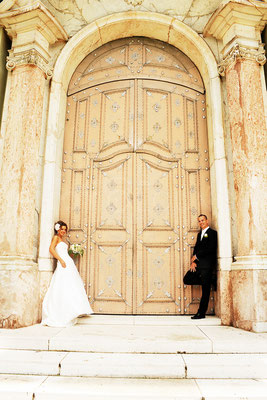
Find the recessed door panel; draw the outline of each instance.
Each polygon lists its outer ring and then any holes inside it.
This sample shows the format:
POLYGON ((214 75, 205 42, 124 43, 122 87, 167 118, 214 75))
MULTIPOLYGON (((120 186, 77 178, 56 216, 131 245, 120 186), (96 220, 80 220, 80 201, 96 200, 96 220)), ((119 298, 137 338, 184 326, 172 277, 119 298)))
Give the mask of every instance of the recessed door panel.
POLYGON ((181 285, 179 273, 180 268, 179 261, 179 255, 177 251, 179 244, 179 234, 177 227, 179 224, 178 197, 178 190, 176 185, 179 166, 179 162, 168 162, 156 157, 145 154, 137 154, 137 160, 136 165, 138 180, 136 184, 137 199, 142 199, 142 201, 136 201, 136 224, 136 301, 135 305, 136 309, 135 313, 176 313, 180 307, 177 300, 180 294, 178 290, 178 284, 181 285))
POLYGON ((90 225, 91 229, 90 240, 89 284, 89 293, 91 302, 98 312, 108 313, 112 312, 119 313, 132 313, 132 263, 133 241, 132 208, 133 204, 132 197, 132 188, 133 160, 131 155, 126 154, 103 162, 93 162, 94 185, 92 189, 92 203, 90 213, 90 225))

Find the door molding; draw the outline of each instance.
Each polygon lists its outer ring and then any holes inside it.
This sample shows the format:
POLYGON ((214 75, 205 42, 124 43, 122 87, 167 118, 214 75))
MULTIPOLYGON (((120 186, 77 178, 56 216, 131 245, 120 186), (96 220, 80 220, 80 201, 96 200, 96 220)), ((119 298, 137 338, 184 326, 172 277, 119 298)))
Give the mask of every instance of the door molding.
MULTIPOLYGON (((183 285, 183 277, 189 265, 198 226, 196 216, 203 212, 210 217, 210 187, 206 119, 206 106, 203 83, 195 66, 187 56, 171 46, 156 40, 137 37, 121 39, 103 46, 85 58, 74 73, 69 86, 64 143, 60 218, 69 224, 68 236, 71 243, 81 242, 86 252, 77 265, 95 313, 138 314, 166 314, 196 313, 201 289, 183 285), (92 86, 95 81, 101 82, 101 75, 106 82, 92 86), (164 77, 167 81, 157 80, 158 76, 164 77), (138 65, 138 71, 134 71, 134 64, 138 65)), ((209 313, 214 311, 214 303, 211 295, 209 313)))
POLYGON ((196 32, 181 22, 165 15, 135 11, 120 13, 105 17, 93 22, 74 35, 63 48, 56 62, 50 94, 43 181, 42 210, 40 228, 39 267, 40 271, 52 271, 52 264, 49 254, 49 246, 54 223, 59 214, 61 179, 61 172, 67 91, 71 76, 81 61, 92 51, 110 41, 125 37, 142 36, 160 40, 169 43, 186 54, 198 68, 203 79, 206 91, 207 109, 208 140, 209 144, 212 203, 212 222, 218 231, 220 239, 219 244, 219 269, 230 270, 232 258, 230 213, 227 172, 221 103, 222 99, 221 89, 215 57, 207 44, 196 32))

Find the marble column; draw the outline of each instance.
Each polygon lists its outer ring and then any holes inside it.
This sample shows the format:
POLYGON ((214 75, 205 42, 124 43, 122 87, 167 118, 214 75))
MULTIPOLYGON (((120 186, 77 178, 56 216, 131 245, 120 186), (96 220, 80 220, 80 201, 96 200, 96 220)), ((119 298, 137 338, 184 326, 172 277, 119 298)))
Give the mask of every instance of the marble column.
POLYGON ((23 65, 16 68, 12 73, 9 97, 9 103, 1 170, 0 189, 0 221, 1 225, 0 254, 6 256, 18 256, 30 260, 34 260, 34 232, 32 228, 34 224, 36 185, 36 171, 38 167, 38 162, 40 138, 42 121, 43 102, 45 79, 43 71, 36 66, 28 65, 23 65))
POLYGON ((205 35, 211 34, 218 39, 221 50, 221 61, 219 65, 219 73, 224 77, 223 82, 226 86, 232 148, 236 218, 235 222, 237 230, 237 249, 229 276, 225 277, 228 287, 228 295, 232 299, 231 322, 234 326, 259 332, 267 331, 267 309, 266 298, 267 266, 266 249, 267 247, 265 221, 266 208, 264 202, 266 191, 264 184, 266 173, 266 126, 263 93, 265 89, 261 77, 261 69, 266 60, 260 34, 267 20, 267 4, 261 4, 257 8, 254 2, 243 4, 235 1, 231 1, 215 13, 207 25, 205 35))
POLYGON ((238 238, 238 252, 237 257, 265 255, 267 246, 267 235, 264 235, 266 210, 264 204, 264 200, 266 193, 266 187, 264 187, 264 182, 266 174, 266 150, 265 146, 266 134, 263 95, 260 73, 260 67, 257 61, 252 59, 240 58, 229 66, 225 71, 228 102, 233 153, 234 182, 235 188, 237 214, 238 216, 237 226, 238 238))
POLYGON ((6 102, 7 116, 5 126, 3 152, 0 174, 0 274, 1 285, 0 298, 0 327, 17 327, 26 326, 38 322, 39 280, 38 266, 36 262, 38 237, 35 235, 38 230, 38 217, 36 211, 36 198, 40 141, 44 108, 45 81, 52 76, 52 70, 50 66, 49 45, 60 39, 66 39, 66 34, 41 3, 36 3, 31 6, 9 11, 0 16, 9 35, 12 39, 12 47, 7 62, 9 90, 6 102))
MULTIPOLYGON (((267 327, 267 306, 265 296, 267 277, 267 262, 266 255, 267 241, 265 216, 266 212, 265 200, 266 196, 266 188, 264 184, 266 177, 266 125, 264 112, 263 91, 260 73, 260 65, 254 56, 246 58, 241 57, 226 68, 225 73, 233 154, 233 164, 237 217, 238 247, 231 273, 233 304, 233 325, 249 330, 266 331, 267 327), (244 294, 246 299, 244 304, 244 294)), ((247 49, 247 54, 252 52, 247 49)))

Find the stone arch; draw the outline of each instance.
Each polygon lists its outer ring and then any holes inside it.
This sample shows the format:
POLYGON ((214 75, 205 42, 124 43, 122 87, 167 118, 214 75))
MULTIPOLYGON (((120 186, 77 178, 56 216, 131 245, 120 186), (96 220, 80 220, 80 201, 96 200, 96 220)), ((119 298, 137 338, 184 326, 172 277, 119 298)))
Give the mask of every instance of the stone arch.
POLYGON ((200 71, 206 89, 208 134, 210 161, 213 224, 217 227, 219 235, 219 250, 220 268, 230 270, 232 258, 231 243, 230 215, 224 137, 221 104, 221 88, 215 57, 205 41, 194 31, 182 22, 168 16, 156 13, 136 12, 125 12, 107 16, 93 22, 84 28, 71 38, 60 53, 55 66, 50 95, 44 170, 40 244, 39 253, 39 270, 44 271, 51 271, 52 267, 48 251, 53 224, 59 213, 59 208, 61 177, 61 168, 66 106, 66 94, 72 74, 83 59, 90 53, 107 42, 126 37, 141 36, 157 39, 172 45, 188 55, 200 71))

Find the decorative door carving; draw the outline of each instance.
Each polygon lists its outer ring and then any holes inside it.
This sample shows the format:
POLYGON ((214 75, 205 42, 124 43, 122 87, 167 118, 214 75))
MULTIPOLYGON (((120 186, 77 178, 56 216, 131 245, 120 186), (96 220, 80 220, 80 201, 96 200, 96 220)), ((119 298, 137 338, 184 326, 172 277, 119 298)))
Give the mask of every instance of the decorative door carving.
MULTIPOLYGON (((210 215, 210 199, 209 166, 207 142, 205 97, 202 81, 197 69, 185 55, 172 47, 163 43, 142 38, 131 38, 109 43, 88 56, 78 67, 71 80, 68 93, 62 179, 61 218, 69 224, 69 242, 83 243, 85 255, 76 262, 84 282, 92 307, 96 313, 139 314, 179 314, 194 313, 197 309, 201 289, 197 287, 187 287, 183 285, 182 278, 189 265, 190 258, 198 230, 197 215, 202 212, 210 215)), ((208 311, 213 312, 213 294, 208 311)))

